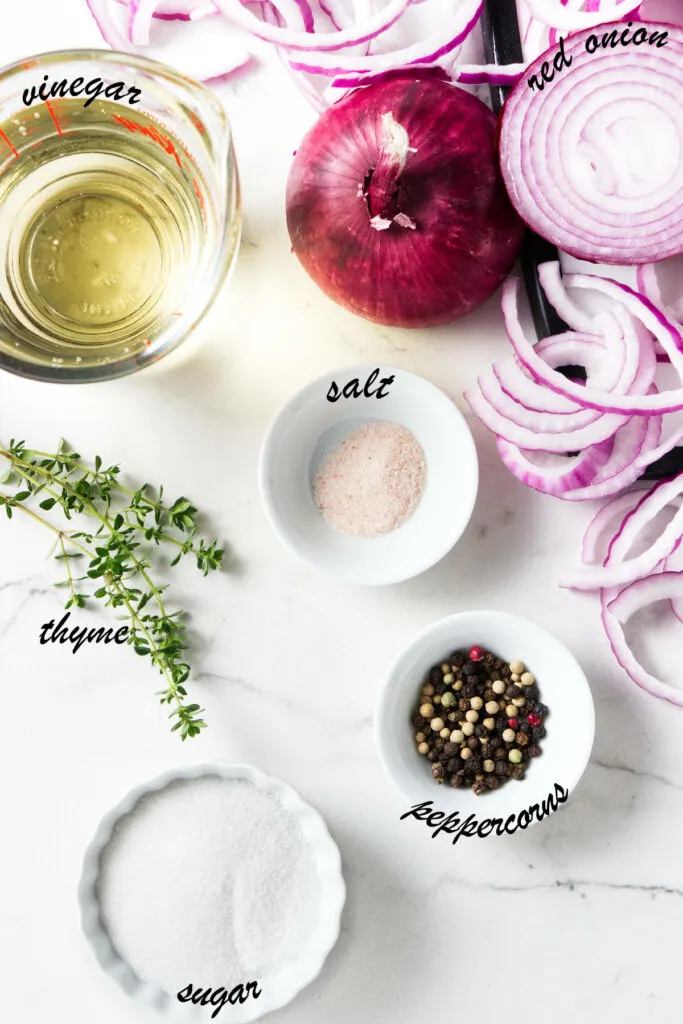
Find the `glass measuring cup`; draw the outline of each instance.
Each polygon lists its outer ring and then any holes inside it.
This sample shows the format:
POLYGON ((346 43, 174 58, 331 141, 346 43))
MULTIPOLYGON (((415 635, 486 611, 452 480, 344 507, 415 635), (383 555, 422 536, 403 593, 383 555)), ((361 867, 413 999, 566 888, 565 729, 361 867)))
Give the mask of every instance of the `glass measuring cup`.
POLYGON ((73 383, 109 379, 138 370, 176 348, 192 331, 214 300, 236 256, 240 232, 239 185, 229 126, 222 105, 209 90, 155 61, 112 51, 84 50, 41 54, 0 70, 0 367, 28 378, 73 383))

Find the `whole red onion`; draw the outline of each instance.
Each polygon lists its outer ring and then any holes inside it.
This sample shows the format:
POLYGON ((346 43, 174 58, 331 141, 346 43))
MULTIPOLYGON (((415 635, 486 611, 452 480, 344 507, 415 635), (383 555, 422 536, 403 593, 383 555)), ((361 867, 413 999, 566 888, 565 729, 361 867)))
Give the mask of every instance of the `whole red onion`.
POLYGON ((488 299, 512 269, 525 230, 507 197, 499 169, 497 153, 497 120, 487 106, 458 87, 435 78, 397 77, 353 91, 324 113, 304 139, 294 159, 287 186, 287 221, 293 249, 306 271, 328 296, 355 313, 381 324, 413 328, 447 323, 472 311, 488 299))

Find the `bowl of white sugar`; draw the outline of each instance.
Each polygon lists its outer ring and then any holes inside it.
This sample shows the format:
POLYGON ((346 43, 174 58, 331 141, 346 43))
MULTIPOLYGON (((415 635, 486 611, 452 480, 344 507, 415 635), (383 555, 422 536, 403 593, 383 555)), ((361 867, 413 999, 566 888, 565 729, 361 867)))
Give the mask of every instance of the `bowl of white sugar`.
POLYGON ((354 366, 331 372, 307 386, 290 400, 271 424, 262 447, 260 466, 260 491, 268 521, 287 548, 313 569, 344 582, 365 585, 388 585, 419 575, 442 559, 458 541, 471 518, 478 487, 477 454, 469 428, 455 404, 433 384, 410 372, 390 366, 354 366))
POLYGON ((176 1021, 196 1022, 214 1020, 245 1024, 289 1003, 318 974, 338 937, 345 894, 339 851, 318 812, 304 802, 292 788, 250 766, 215 763, 171 771, 134 790, 104 818, 85 856, 79 895, 83 931, 101 967, 130 997, 176 1021))

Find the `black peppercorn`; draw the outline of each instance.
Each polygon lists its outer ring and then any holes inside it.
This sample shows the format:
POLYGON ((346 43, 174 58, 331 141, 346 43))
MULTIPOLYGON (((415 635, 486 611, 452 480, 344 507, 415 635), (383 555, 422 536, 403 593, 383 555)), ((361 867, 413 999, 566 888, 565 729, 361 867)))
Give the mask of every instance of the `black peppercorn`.
POLYGON ((439 667, 433 667, 429 673, 429 682, 436 687, 439 684, 443 682, 443 674, 439 667))
POLYGON ((516 780, 520 781, 524 779, 525 775, 525 766, 522 764, 514 764, 510 766, 509 773, 510 777, 516 780))
POLYGON ((448 756, 451 757, 458 752, 459 748, 455 743, 449 742, 445 742, 443 748, 443 753, 448 756))
POLYGON ((496 775, 501 776, 508 776, 508 764, 503 760, 496 760, 494 771, 496 775))
POLYGON ((438 760, 439 756, 438 751, 432 750, 426 755, 429 762, 434 762, 438 760))
POLYGON ((491 774, 485 778, 485 784, 488 789, 493 790, 498 788, 500 784, 499 779, 495 775, 491 774))
POLYGON ((472 736, 467 739, 467 744, 466 744, 469 749, 474 750, 479 747, 479 740, 474 736, 472 736))
POLYGON ((518 746, 522 747, 526 746, 529 742, 529 736, 523 732, 519 731, 516 736, 516 742, 518 746))
POLYGON ((446 767, 449 772, 453 772, 457 770, 458 766, 458 762, 457 758, 452 758, 447 762, 446 767))
POLYGON ((424 720, 423 716, 418 714, 414 714, 411 719, 412 724, 416 729, 420 729, 424 720))
POLYGON ((443 767, 439 764, 434 764, 432 768, 432 775, 437 781, 441 781, 444 777, 445 773, 443 767))
POLYGON ((486 727, 481 724, 475 726, 475 730, 474 735, 479 738, 485 737, 488 733, 486 727))
POLYGON ((486 787, 484 781, 475 781, 472 786, 472 792, 477 796, 481 795, 484 791, 486 787))
POLYGON ((476 775, 480 773, 482 769, 480 760, 475 757, 471 757, 467 763, 467 771, 472 775, 476 775))
POLYGON ((453 774, 450 780, 450 785, 454 788, 462 788, 464 784, 463 778, 457 774, 453 774))
POLYGON ((536 716, 540 718, 545 718, 548 714, 548 708, 546 705, 537 702, 534 706, 533 711, 536 716))
POLYGON ((536 744, 528 745, 527 749, 529 757, 534 758, 538 757, 542 752, 540 745, 536 744))
POLYGON ((470 702, 468 698, 463 697, 458 700, 458 709, 463 712, 465 712, 470 709, 470 702))
POLYGON ((535 742, 542 739, 546 736, 546 730, 544 726, 540 725, 532 728, 531 734, 535 742))

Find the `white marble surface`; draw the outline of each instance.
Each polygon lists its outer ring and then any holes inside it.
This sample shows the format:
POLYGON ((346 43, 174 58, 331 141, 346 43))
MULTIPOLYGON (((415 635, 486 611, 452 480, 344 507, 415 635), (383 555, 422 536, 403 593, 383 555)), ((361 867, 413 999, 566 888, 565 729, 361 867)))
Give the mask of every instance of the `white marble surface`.
MULTIPOLYGON (((497 1019, 513 1024, 679 1023, 681 988, 678 960, 683 912, 683 767, 680 712, 638 692, 613 666, 593 599, 557 589, 561 570, 573 562, 590 510, 546 499, 513 482, 498 462, 490 436, 474 424, 482 471, 481 493, 471 526, 457 549, 436 568, 412 582, 378 591, 335 586, 296 564, 271 534, 259 506, 255 461, 267 422, 292 391, 316 375, 348 363, 385 360, 421 373, 454 396, 506 345, 496 302, 460 326, 423 334, 377 329, 332 306, 312 285, 290 255, 283 217, 283 191, 290 154, 313 117, 277 65, 222 91, 234 125, 244 190, 245 238, 235 277, 205 327, 205 346, 194 359, 111 384, 62 389, 0 376, 0 433, 48 446, 62 434, 83 451, 121 462, 134 477, 161 479, 170 491, 189 493, 235 550, 240 569, 204 582, 189 567, 181 576, 196 634, 193 692, 206 707, 211 728, 184 747, 169 734, 153 696, 158 680, 127 648, 83 648, 79 653, 38 643, 39 625, 60 613, 54 563, 45 560, 47 538, 26 522, 0 523, 1 840, 0 845, 0 1019, 19 1024, 122 1024, 148 1021, 100 976, 80 935, 75 893, 82 853, 101 815, 132 785, 172 765, 216 757, 248 761, 287 780, 322 811, 341 847, 349 893, 342 938, 318 980, 290 1007, 273 1015, 273 1024, 332 1024, 497 1019), (513 837, 459 843, 432 841, 420 824, 398 821, 406 805, 382 774, 374 750, 370 720, 378 684, 399 644, 435 617, 476 606, 520 612, 552 631, 574 651, 590 678, 598 710, 595 751, 585 777, 565 809, 542 825, 513 837)), ((24 0, 3 10, 2 63, 44 49, 97 42, 82 0, 24 0)))

